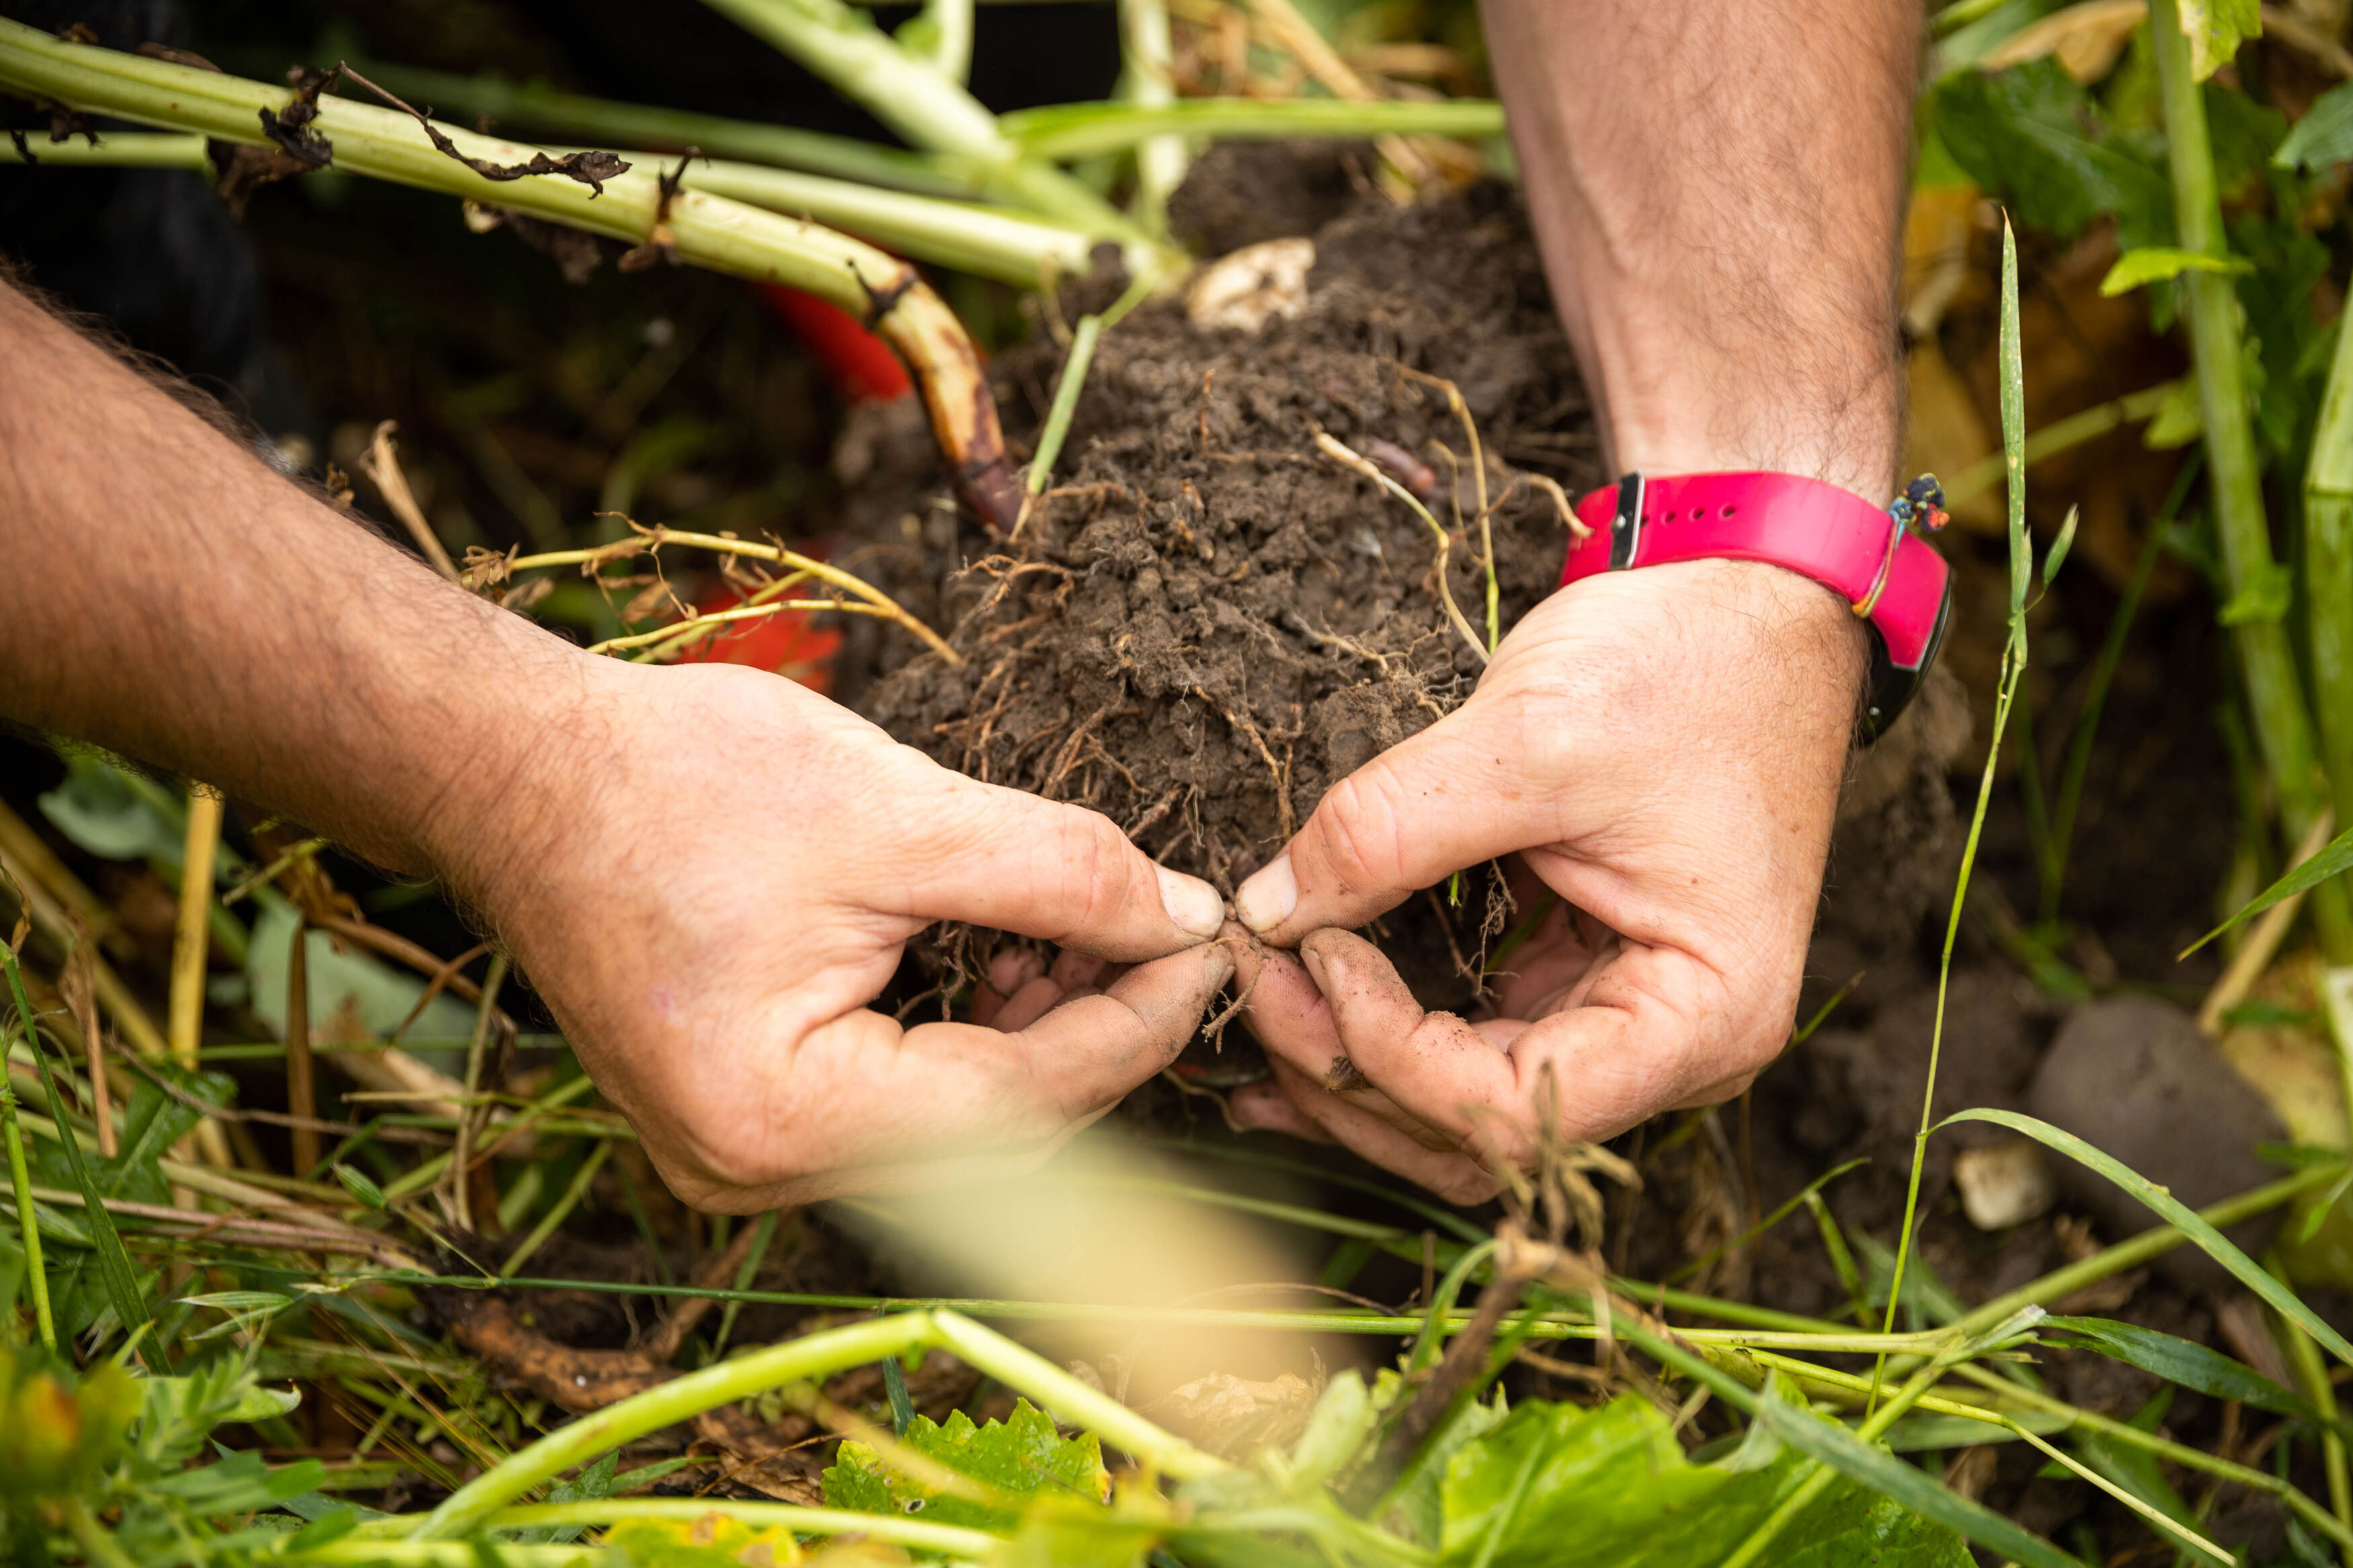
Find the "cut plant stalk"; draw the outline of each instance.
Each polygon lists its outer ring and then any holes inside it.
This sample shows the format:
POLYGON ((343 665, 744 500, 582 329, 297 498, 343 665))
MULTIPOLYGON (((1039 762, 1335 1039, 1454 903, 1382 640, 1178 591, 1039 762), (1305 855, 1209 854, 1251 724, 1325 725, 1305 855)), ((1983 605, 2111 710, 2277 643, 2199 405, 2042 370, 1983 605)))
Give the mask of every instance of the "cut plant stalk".
MULTIPOLYGON (((216 873, 226 803, 220 794, 195 785, 188 794, 181 880, 171 972, 168 1016, 169 1046, 174 1061, 188 1070, 195 1070, 206 994, 216 873)), ((191 1140, 206 1163, 227 1170, 235 1166, 221 1128, 208 1119, 199 1121, 191 1140)))
MULTIPOLYGON (((863 318, 907 362, 923 396, 945 464, 973 513, 1001 530, 1011 527, 1019 505, 992 397, 964 328, 911 266, 868 244, 691 188, 665 194, 652 168, 634 167, 602 181, 601 191, 554 174, 494 182, 437 149, 417 121, 391 109, 322 96, 311 128, 332 143, 333 166, 348 173, 431 189, 638 245, 661 225, 681 261, 806 290, 863 318)), ((77 110, 250 144, 268 144, 258 116, 285 110, 293 96, 282 88, 62 39, 0 18, 0 89, 77 110)), ((504 168, 526 163, 537 150, 453 127, 438 130, 462 155, 504 168)))
MULTIPOLYGON (((2184 298, 2200 404, 2214 515, 2225 577, 2234 599, 2253 605, 2282 569, 2273 554, 2251 420, 2235 281, 2226 274, 2193 268, 2176 281, 2184 298)), ((2231 628, 2260 745, 2289 842, 2303 837, 2328 797, 2284 618, 2258 610, 2231 628)), ((2160 92, 2181 249, 2221 258, 2227 250, 2202 89, 2195 79, 2178 0, 2151 0, 2148 23, 2160 92)), ((2312 907, 2323 950, 2332 963, 2353 962, 2353 905, 2340 879, 2316 889, 2312 907)))

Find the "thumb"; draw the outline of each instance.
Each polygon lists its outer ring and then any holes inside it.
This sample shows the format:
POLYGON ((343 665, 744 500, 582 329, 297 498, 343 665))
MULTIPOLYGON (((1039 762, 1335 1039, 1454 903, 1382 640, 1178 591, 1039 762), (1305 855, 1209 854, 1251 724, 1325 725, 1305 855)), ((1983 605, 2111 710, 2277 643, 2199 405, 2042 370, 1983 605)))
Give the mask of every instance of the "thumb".
POLYGON ((1224 919, 1224 900, 1207 881, 1157 866, 1111 821, 1097 812, 998 786, 957 778, 934 819, 912 835, 914 858, 910 913, 927 919, 961 921, 1034 937, 1123 963, 1145 962, 1215 937, 1224 919))
POLYGON ((1524 808, 1499 775, 1505 747, 1496 744, 1477 711, 1464 709, 1377 757, 1329 788, 1308 820, 1281 855, 1245 880, 1234 896, 1235 915, 1259 937, 1280 946, 1294 946, 1308 931, 1325 927, 1355 929, 1458 869, 1528 847, 1524 808))

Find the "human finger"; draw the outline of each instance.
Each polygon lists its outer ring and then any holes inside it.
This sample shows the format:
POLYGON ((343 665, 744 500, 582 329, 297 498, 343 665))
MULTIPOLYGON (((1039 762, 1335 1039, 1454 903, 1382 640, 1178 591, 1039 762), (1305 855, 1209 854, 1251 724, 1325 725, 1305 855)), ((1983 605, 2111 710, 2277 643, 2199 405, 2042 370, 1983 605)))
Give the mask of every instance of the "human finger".
POLYGON ((1725 1076, 1759 1065, 1719 1037, 1734 1011, 1719 980, 1696 963, 1673 951, 1629 946, 1601 966, 1576 994, 1577 1004, 1525 1024, 1501 1019, 1481 1028, 1450 1015, 1423 1013, 1377 948, 1346 931, 1313 932, 1302 947, 1303 961, 1327 998, 1341 1042, 1360 1070, 1409 1115, 1456 1140, 1482 1161, 1526 1163, 1541 1122, 1550 1135, 1587 1140, 1608 1138, 1725 1076))
POLYGON ((1236 992, 1242 997, 1241 1021, 1273 1059, 1376 1117, 1385 1120, 1407 1136, 1433 1148, 1451 1148, 1451 1141, 1416 1121, 1366 1079, 1347 1055, 1324 997, 1296 957, 1248 941, 1237 941, 1236 992))
POLYGON ((902 913, 922 920, 956 920, 1041 939, 1127 963, 1157 957, 1214 937, 1224 918, 1223 900, 1206 881, 1155 865, 1102 814, 942 773, 940 793, 910 822, 896 862, 905 879, 902 913))
POLYGON ((902 1031, 889 1017, 860 1008, 809 1031, 790 1051, 762 1052, 756 1060, 777 1062, 772 1081, 734 1086, 710 1115, 697 1118, 686 1149, 648 1146, 673 1190, 701 1208, 743 1213, 858 1193, 902 1190, 932 1183, 957 1163, 1031 1156, 1105 1111, 1177 1055, 1233 968, 1227 950, 1212 943, 1130 968, 1103 992, 1067 998, 1016 1033, 945 1021, 902 1031), (779 1140, 780 1126, 796 1130, 791 1140, 779 1140))
POLYGON ((1495 721, 1466 709, 1377 756, 1329 789, 1284 851, 1244 881, 1234 896, 1235 915, 1255 934, 1280 946, 1294 946, 1308 931, 1325 927, 1356 928, 1457 870, 1545 840, 1528 826, 1523 791, 1505 776, 1502 759, 1517 753, 1516 742, 1490 732, 1495 721))
POLYGON ((1273 1088, 1289 1114, 1274 1111, 1263 1097, 1250 1107, 1250 1114, 1266 1118, 1255 1125, 1324 1142, 1336 1142, 1366 1161, 1402 1176, 1457 1205, 1483 1203, 1500 1190, 1500 1178, 1455 1148, 1431 1148, 1341 1096, 1325 1089, 1285 1063, 1276 1063, 1273 1088), (1301 1123, 1314 1130, 1310 1134, 1298 1131, 1301 1123))
POLYGON ((1009 948, 997 954, 974 989, 971 1021, 976 1024, 1003 1027, 997 1019, 1009 999, 1043 973, 1044 965, 1041 956, 1033 949, 1025 946, 1009 948))

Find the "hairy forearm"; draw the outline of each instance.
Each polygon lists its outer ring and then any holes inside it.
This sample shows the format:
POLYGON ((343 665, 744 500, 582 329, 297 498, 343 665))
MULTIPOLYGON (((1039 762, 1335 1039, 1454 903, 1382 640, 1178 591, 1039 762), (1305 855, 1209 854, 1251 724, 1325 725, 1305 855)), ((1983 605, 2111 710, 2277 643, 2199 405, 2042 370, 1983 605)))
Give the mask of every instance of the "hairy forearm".
POLYGON ((396 869, 443 872, 460 820, 496 807, 533 742, 532 726, 580 685, 581 655, 552 637, 444 583, 417 562, 284 479, 169 395, 0 281, 0 538, 16 587, 0 626, 0 718, 86 739, 284 813, 396 869))
POLYGON ((1612 461, 1621 471, 1686 472, 1752 468, 1807 474, 1883 500, 1898 458, 1901 385, 1896 300, 1905 171, 1920 11, 1913 0, 1483 0, 1488 42, 1555 293, 1597 400, 1612 461))

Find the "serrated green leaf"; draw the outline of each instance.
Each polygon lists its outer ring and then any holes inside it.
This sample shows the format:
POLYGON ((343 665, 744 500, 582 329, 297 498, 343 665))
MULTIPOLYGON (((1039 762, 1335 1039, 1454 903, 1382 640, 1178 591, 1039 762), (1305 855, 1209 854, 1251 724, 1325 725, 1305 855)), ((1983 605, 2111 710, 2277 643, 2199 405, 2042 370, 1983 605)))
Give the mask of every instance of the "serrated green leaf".
POLYGON ((2104 124, 2092 100, 2053 58, 2044 58, 2000 73, 1959 72, 1937 84, 1928 111, 1948 153, 1979 187, 2007 203, 2020 221, 2063 239, 2073 239, 2102 214, 2116 216, 2121 241, 2128 247, 2162 244, 2173 235, 2172 201, 2168 175, 2148 151, 2104 124))
POLYGON ((2189 39, 2194 79, 2203 82, 2232 59, 2243 40, 2260 36, 2262 25, 2259 0, 2179 0, 2178 9, 2181 29, 2189 39))
MULTIPOLYGON (((908 1449, 1015 1500, 1050 1491, 1101 1503, 1108 1494, 1109 1479, 1095 1436, 1061 1437, 1050 1416, 1021 1399, 1009 1418, 976 1426, 959 1410, 943 1426, 918 1415, 900 1440, 908 1449)), ((969 1499, 946 1495, 892 1469, 871 1446, 845 1440, 821 1479, 827 1505, 862 1512, 920 1514, 933 1522, 1001 1530, 1015 1522, 1012 1513, 969 1499)))
POLYGON ((2292 1321, 2342 1361, 2353 1365, 2353 1345, 2271 1274, 2258 1266, 2209 1222, 2174 1198, 2170 1193, 2073 1134, 2030 1116, 1989 1107, 1955 1112, 1937 1124, 1938 1129, 1963 1121, 1985 1121, 2025 1134, 2091 1168, 2157 1214, 2286 1318, 2292 1321))
POLYGON ((2112 298, 2154 282, 2171 279, 2189 270, 2236 275, 2251 272, 2253 265, 2243 258, 2213 256, 2172 247, 2143 247, 2123 253, 2100 283, 2100 293, 2112 298))
MULTIPOLYGON (((1522 1405, 1494 1430, 1461 1449, 1446 1467, 1441 1563, 1488 1563, 1494 1568, 1553 1568, 1568 1561, 1564 1547, 1573 1542, 1577 1568, 1656 1568, 1659 1564, 1720 1562, 1762 1522, 1813 1468, 1796 1453, 1757 1449, 1745 1465, 1694 1465, 1686 1458, 1667 1421, 1646 1400, 1630 1394, 1595 1411, 1534 1401, 1522 1405)), ((1841 1479, 1776 1537, 1771 1561, 1779 1568, 1841 1568, 1868 1563, 1882 1568, 1961 1568, 1973 1562, 1960 1534, 1841 1479)), ((1873 1448, 1879 1458, 1941 1492, 1917 1470, 1873 1448)), ((1829 1425, 1800 1411, 1797 1419, 1818 1428, 1829 1425)))

